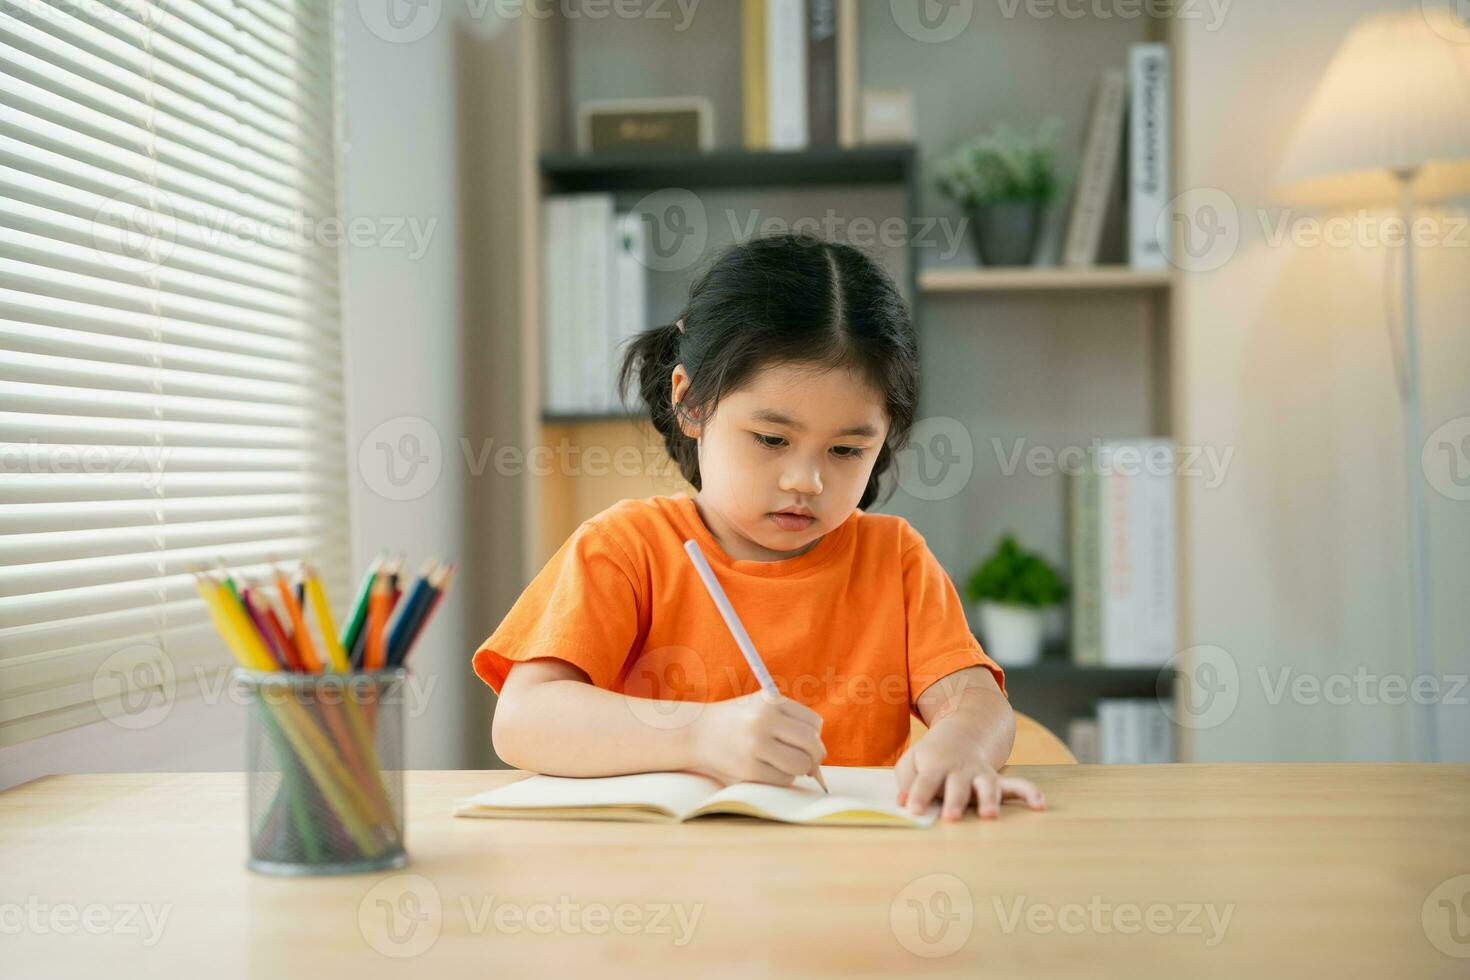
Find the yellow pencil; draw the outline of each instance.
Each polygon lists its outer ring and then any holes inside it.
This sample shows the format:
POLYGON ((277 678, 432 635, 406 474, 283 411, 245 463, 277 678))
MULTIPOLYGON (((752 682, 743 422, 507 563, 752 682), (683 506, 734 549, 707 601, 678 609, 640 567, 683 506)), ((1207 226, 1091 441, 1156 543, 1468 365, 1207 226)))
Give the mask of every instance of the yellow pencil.
POLYGON ((340 642, 337 630, 332 618, 329 604, 320 580, 316 575, 314 568, 308 563, 303 563, 303 570, 306 594, 317 618, 332 669, 336 672, 345 673, 350 670, 350 665, 345 651, 340 642))
POLYGON ((276 665, 252 625, 245 618, 244 612, 222 584, 206 576, 196 574, 196 586, 208 609, 217 630, 241 665, 249 669, 271 671, 276 670, 276 665))

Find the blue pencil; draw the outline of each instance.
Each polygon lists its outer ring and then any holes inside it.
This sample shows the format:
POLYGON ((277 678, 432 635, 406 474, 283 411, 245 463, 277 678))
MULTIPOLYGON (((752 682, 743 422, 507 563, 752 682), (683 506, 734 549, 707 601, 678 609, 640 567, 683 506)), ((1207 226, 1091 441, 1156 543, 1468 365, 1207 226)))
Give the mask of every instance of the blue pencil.
POLYGON ((406 599, 400 603, 393 621, 388 627, 387 646, 387 664, 391 666, 399 662, 406 643, 411 639, 417 626, 432 599, 433 592, 429 584, 429 577, 435 570, 437 563, 431 559, 423 566, 406 599))
POLYGON ((397 659, 393 664, 398 667, 405 662, 446 594, 453 576, 455 567, 452 563, 438 568, 428 577, 429 596, 415 622, 409 625, 409 633, 401 648, 397 652, 397 659))

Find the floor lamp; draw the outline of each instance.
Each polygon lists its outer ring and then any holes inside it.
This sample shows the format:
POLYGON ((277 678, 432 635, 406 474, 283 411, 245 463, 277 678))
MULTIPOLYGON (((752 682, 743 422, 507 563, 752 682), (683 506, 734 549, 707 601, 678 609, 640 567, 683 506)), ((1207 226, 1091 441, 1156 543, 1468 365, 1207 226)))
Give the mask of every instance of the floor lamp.
MULTIPOLYGON (((1404 224, 1402 267, 1403 356, 1398 385, 1403 405, 1404 447, 1408 476, 1410 579, 1415 670, 1419 676, 1434 676, 1426 495, 1420 457, 1422 443, 1413 225, 1416 203, 1470 193, 1470 29, 1446 7, 1416 4, 1412 10, 1370 16, 1357 23, 1333 58, 1302 114, 1283 168, 1279 193, 1286 199, 1321 207, 1399 207, 1404 224)), ((1439 759, 1436 705, 1420 704, 1417 719, 1419 759, 1429 762, 1439 759)))

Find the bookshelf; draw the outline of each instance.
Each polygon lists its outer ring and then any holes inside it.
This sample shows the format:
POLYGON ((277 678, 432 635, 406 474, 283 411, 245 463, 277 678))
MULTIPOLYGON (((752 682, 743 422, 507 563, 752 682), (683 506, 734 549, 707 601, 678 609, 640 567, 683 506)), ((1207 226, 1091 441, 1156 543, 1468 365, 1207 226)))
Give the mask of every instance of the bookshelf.
MULTIPOLYGON (((846 148, 814 147, 802 150, 754 151, 742 149, 721 149, 699 152, 672 151, 586 154, 568 153, 542 153, 539 162, 545 193, 646 192, 669 188, 747 192, 768 189, 806 191, 816 188, 890 187, 902 194, 905 220, 916 214, 919 174, 917 151, 910 143, 846 148)), ((911 247, 905 262, 908 280, 907 299, 917 305, 921 290, 917 260, 911 247)))
MULTIPOLYGON (((830 201, 920 219, 959 217, 929 184, 930 164, 952 144, 995 121, 1063 117, 1063 147, 1080 147, 1089 110, 1088 95, 1104 66, 1123 63, 1129 43, 1172 40, 1167 19, 1008 17, 981 4, 961 38, 942 44, 920 44, 897 29, 884 4, 863 4, 859 44, 861 85, 912 90, 918 126, 914 144, 758 152, 741 149, 740 4, 705 5, 687 31, 678 35, 637 19, 569 17, 519 18, 501 40, 492 155, 500 164, 496 199, 519 232, 516 256, 498 256, 486 286, 512 296, 522 388, 517 392, 519 435, 526 446, 634 448, 650 460, 663 455, 653 430, 618 412, 543 414, 541 406, 541 200, 551 193, 611 192, 623 208, 649 190, 675 187, 694 191, 716 208, 783 207, 820 214, 830 201), (572 136, 577 103, 589 97, 703 95, 715 108, 715 148, 706 152, 578 154, 572 136)), ((1105 231, 1103 264, 1088 268, 983 268, 974 266, 967 238, 956 256, 907 243, 890 259, 913 307, 920 337, 924 384, 919 415, 958 418, 975 434, 976 476, 953 499, 884 506, 914 522, 957 583, 1008 528, 1066 568, 1065 494, 1058 479, 999 476, 990 443, 1024 437, 1054 445, 1086 444, 1092 437, 1171 436, 1179 429, 1174 396, 1178 375, 1173 275, 1121 265, 1122 234, 1111 224, 1105 231)), ((519 489, 520 582, 528 581, 580 521, 622 498, 691 489, 674 472, 651 467, 634 475, 532 472, 519 489)), ((1038 664, 1008 670, 1014 704, 1064 736, 1067 716, 1101 697, 1148 697, 1161 683, 1156 668, 1079 667, 1053 646, 1038 664)), ((1176 533, 1180 635, 1186 635, 1186 543, 1176 533)), ((668 300, 693 277, 652 287, 668 300)), ((649 306, 652 322, 663 322, 671 307, 654 299, 649 306)), ((1175 146, 1181 145, 1176 81, 1173 97, 1175 146)), ((1179 47, 1171 45, 1175 79, 1181 76, 1179 47)), ((1178 758, 1192 758, 1186 730, 1178 758)))
POLYGON ((561 192, 644 189, 674 186, 689 188, 733 187, 738 188, 880 184, 904 184, 916 178, 916 152, 912 145, 841 148, 816 147, 798 151, 750 151, 742 149, 718 149, 705 152, 681 151, 585 154, 567 153, 542 153, 539 167, 550 191, 561 192))
POLYGON ((1178 681, 1177 672, 1166 668, 1135 666, 1095 666, 1074 664, 1066 643, 1052 643, 1045 647, 1040 658, 1034 664, 1005 666, 1006 683, 1015 704, 1053 732, 1064 734, 1069 720, 1079 714, 1085 714, 1102 698, 1139 698, 1172 697, 1178 681), (1045 690, 1046 698, 1028 699, 1026 692, 1045 690))

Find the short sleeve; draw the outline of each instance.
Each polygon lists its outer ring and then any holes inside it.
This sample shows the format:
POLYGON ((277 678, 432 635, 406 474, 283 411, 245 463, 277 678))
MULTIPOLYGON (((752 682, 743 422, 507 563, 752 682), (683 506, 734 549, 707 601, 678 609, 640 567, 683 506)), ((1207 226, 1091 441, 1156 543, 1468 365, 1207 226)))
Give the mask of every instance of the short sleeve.
POLYGON ((490 637, 475 652, 472 663, 476 674, 498 694, 513 664, 547 656, 561 659, 585 671, 596 686, 609 688, 622 669, 636 641, 639 627, 639 599, 631 560, 618 542, 592 521, 582 523, 537 574, 490 637))
POLYGON ((924 690, 947 675, 966 668, 981 666, 990 670, 998 686, 1007 697, 1003 669, 986 654, 970 629, 958 591, 921 536, 910 530, 902 557, 907 627, 909 681, 911 698, 916 702, 924 690))

